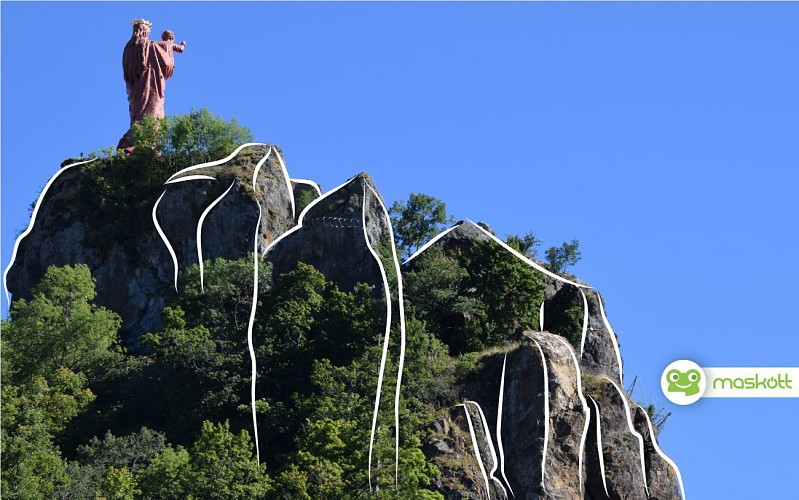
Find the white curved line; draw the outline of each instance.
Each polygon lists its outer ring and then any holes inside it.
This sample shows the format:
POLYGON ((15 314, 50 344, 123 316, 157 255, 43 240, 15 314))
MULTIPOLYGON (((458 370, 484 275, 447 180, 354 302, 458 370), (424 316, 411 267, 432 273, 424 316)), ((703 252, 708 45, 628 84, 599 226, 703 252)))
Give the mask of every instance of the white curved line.
POLYGON ((641 469, 647 496, 649 495, 645 466, 644 445, 643 437, 635 430, 632 420, 630 407, 629 407, 626 396, 616 384, 607 377, 603 377, 606 379, 614 386, 622 400, 625 408, 628 427, 630 431, 637 439, 639 441, 641 469))
POLYGON ((643 412, 646 418, 650 433, 652 443, 655 450, 661 458, 669 464, 675 471, 677 475, 680 488, 681 498, 685 500, 685 492, 680 470, 674 461, 661 450, 657 442, 656 436, 654 432, 652 424, 647 411, 642 407, 636 403, 636 404, 643 412))
POLYGON ((576 370, 578 396, 581 402, 583 408, 583 412, 585 416, 585 423, 581 438, 578 463, 580 478, 581 499, 583 496, 583 451, 589 429, 590 419, 590 411, 582 391, 581 371, 579 363, 571 345, 559 336, 555 336, 556 339, 565 345, 573 360, 576 370))
POLYGON ((204 221, 209 212, 227 195, 235 184, 234 180, 229 187, 224 193, 211 203, 201 215, 198 222, 196 233, 196 240, 200 274, 201 290, 204 294, 204 270, 202 246, 202 229, 204 221))
POLYGON ((216 178, 210 176, 202 175, 192 175, 173 180, 169 180, 163 184, 173 184, 186 181, 197 180, 216 180, 216 178))
POLYGON ((202 168, 216 166, 224 163, 235 157, 243 148, 251 146, 262 146, 267 144, 261 143, 245 143, 236 148, 230 155, 222 159, 204 163, 191 166, 183 169, 177 172, 167 179, 165 184, 172 183, 174 179, 180 176, 184 173, 202 168))
POLYGON ((321 188, 319 184, 314 181, 307 179, 297 179, 293 178, 289 181, 301 184, 306 184, 312 186, 317 192, 320 197, 322 194, 321 188))
POLYGON ((403 376, 404 362, 406 343, 406 337, 404 311, 404 304, 403 285, 401 271, 397 254, 393 231, 389 214, 382 200, 376 191, 369 185, 370 190, 373 192, 381 207, 385 216, 390 238, 392 251, 392 260, 394 264, 397 280, 398 304, 398 309, 400 324, 400 350, 398 366, 398 371, 395 395, 395 485, 398 484, 399 439, 399 402, 401 385, 403 376))
POLYGON ((589 310, 587 298, 583 290, 578 288, 582 296, 584 311, 583 325, 582 328, 580 350, 580 357, 582 358, 584 351, 584 346, 588 327, 589 315, 589 310))
POLYGON ((544 408, 545 412, 544 425, 544 442, 542 454, 541 477, 541 485, 544 486, 546 457, 548 449, 549 431, 549 397, 548 374, 546 363, 546 358, 540 345, 536 340, 531 339, 537 347, 541 356, 543 370, 544 390, 544 408))
MULTIPOLYGON (((257 177, 263 165, 268 159, 273 151, 272 145, 270 146, 267 152, 259 161, 256 165, 253 172, 252 185, 254 191, 256 186, 257 177)), ((289 190, 290 196, 292 192, 290 184, 289 186, 289 190)), ((293 204, 293 196, 292 198, 292 206, 293 204)), ((285 168, 284 171, 285 174, 285 168)))
POLYGON ((270 243, 263 251, 264 256, 280 241, 289 235, 297 231, 303 227, 304 219, 305 216, 310 209, 323 200, 348 184, 357 177, 357 175, 350 178, 340 185, 327 192, 307 205, 300 214, 297 225, 281 235, 270 243))
POLYGON ((542 301, 539 312, 539 322, 540 326, 539 331, 543 332, 544 330, 544 311, 545 301, 542 301))
POLYGON ((489 478, 496 482, 500 487, 507 498, 507 491, 503 484, 494 475, 498 467, 498 462, 496 453, 490 435, 485 415, 479 403, 472 401, 465 401, 474 404, 477 408, 480 414, 483 425, 484 434, 488 443, 492 459, 492 468, 488 473, 489 478))
POLYGON ((368 477, 370 492, 371 490, 371 467, 374 441, 375 437, 383 378, 387 355, 390 333, 392 313, 392 306, 389 286, 387 276, 381 260, 376 252, 372 247, 369 241, 366 225, 366 187, 364 184, 362 202, 362 225, 365 242, 368 249, 378 264, 382 277, 385 294, 386 306, 386 321, 381 360, 378 379, 370 438, 368 462, 368 477))
POLYGON ((514 255, 535 269, 549 276, 562 282, 567 283, 582 288, 592 288, 588 285, 580 284, 562 277, 546 269, 520 253, 492 234, 482 227, 467 219, 467 221, 471 223, 481 231, 499 244, 505 249, 509 251, 514 255))
POLYGON ((500 472, 512 495, 515 499, 515 495, 505 473, 504 466, 505 458, 501 432, 502 424, 502 417, 504 397, 504 389, 507 355, 506 351, 503 362, 503 366, 498 400, 497 419, 497 425, 496 434, 498 447, 500 454, 500 472))
POLYGON ((3 286, 6 294, 7 302, 10 307, 10 293, 7 287, 7 276, 15 261, 20 243, 32 230, 39 210, 47 192, 56 179, 65 171, 72 167, 88 163, 97 160, 95 158, 84 161, 75 163, 65 166, 55 173, 45 185, 41 192, 32 212, 29 224, 25 231, 17 237, 13 249, 11 259, 4 272, 3 279, 3 286))
POLYGON ((604 458, 602 446, 601 429, 601 418, 598 406, 595 400, 590 396, 588 397, 592 402, 596 411, 597 419, 596 437, 597 443, 597 449, 602 480, 606 496, 610 497, 607 488, 604 463, 604 458))
POLYGON ((449 228, 441 232, 414 252, 410 257, 403 262, 403 265, 406 264, 415 258, 425 250, 440 239, 445 235, 451 231, 462 225, 465 222, 460 221, 449 228))
POLYGON ((608 331, 610 337, 615 351, 618 364, 619 368, 619 383, 623 386, 623 370, 622 359, 620 353, 619 347, 616 339, 616 335, 611 326, 609 321, 606 316, 604 311, 602 298, 599 292, 595 292, 598 299, 600 309, 600 313, 607 331, 608 331))
POLYGON ((257 369, 255 352, 253 340, 253 330, 256 313, 258 297, 259 278, 258 253, 258 240, 262 210, 258 202, 259 215, 254 236, 253 269, 253 292, 252 303, 248 325, 247 337, 248 347, 251 363, 251 409, 253 424, 257 461, 260 465, 260 454, 257 422, 256 417, 256 385, 257 369))
MULTIPOLYGON (((279 150, 276 150, 277 154, 277 158, 284 176, 284 179, 287 186, 292 208, 292 220, 296 217, 296 209, 292 186, 287 170, 285 163, 279 150)), ((272 152, 272 148, 270 146, 270 153, 272 152)))
MULTIPOLYGON (((260 222, 262 217, 263 211, 260 200, 258 200, 257 204, 259 211, 259 216, 255 228, 253 254, 253 292, 252 303, 248 327, 247 340, 251 363, 251 410, 253 422, 254 435, 256 447, 257 461, 260 465, 260 449, 258 437, 258 429, 256 415, 256 396, 257 364, 253 339, 253 331, 258 299, 259 273, 259 260, 258 251, 260 228, 260 222)), ((271 146, 267 152, 256 165, 253 173, 252 184, 252 189, 255 190, 257 176, 260 170, 271 154, 273 149, 271 146)))
POLYGON ((178 289, 177 283, 178 277, 178 262, 176 254, 168 239, 157 221, 157 209, 160 202, 168 190, 165 190, 155 203, 152 212, 152 219, 156 229, 172 258, 174 271, 174 285, 176 292, 178 289))
POLYGON ((471 418, 468 409, 464 403, 457 406, 463 406, 467 418, 467 422, 473 446, 475 451, 475 455, 482 475, 484 479, 488 499, 490 500, 490 486, 487 474, 484 466, 475 434, 471 418))

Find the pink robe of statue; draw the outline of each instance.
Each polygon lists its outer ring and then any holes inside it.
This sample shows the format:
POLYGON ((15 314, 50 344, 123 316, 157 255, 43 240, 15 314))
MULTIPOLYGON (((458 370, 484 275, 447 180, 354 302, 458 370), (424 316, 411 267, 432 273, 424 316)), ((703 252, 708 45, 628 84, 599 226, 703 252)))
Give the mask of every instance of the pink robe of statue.
POLYGON ((174 74, 174 60, 173 51, 182 52, 182 47, 168 41, 155 41, 145 40, 138 42, 134 37, 127 43, 123 52, 123 70, 129 104, 129 109, 131 125, 146 116, 164 117, 164 101, 166 80, 174 74))

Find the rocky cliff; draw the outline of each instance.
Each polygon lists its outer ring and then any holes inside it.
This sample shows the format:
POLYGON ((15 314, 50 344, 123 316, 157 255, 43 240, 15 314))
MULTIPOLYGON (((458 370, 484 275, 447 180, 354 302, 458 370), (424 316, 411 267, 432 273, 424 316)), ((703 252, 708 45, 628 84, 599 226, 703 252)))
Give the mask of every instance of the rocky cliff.
MULTIPOLYGON (((66 164, 41 196, 29 230, 21 240, 6 280, 15 300, 27 296, 49 265, 87 263, 97 281, 98 303, 121 314, 131 343, 142 333, 161 329, 160 313, 172 295, 183 287, 180 271, 209 259, 260 256, 271 262, 274 275, 293 269, 298 261, 311 264, 346 291, 361 281, 373 285, 377 295, 383 294, 383 283, 391 284, 394 300, 400 296, 392 255, 391 229, 385 205, 370 177, 362 172, 322 196, 311 181, 291 181, 279 147, 264 144, 243 146, 227 158, 151 179, 137 174, 135 157, 121 173, 111 160, 66 164)), ((561 278, 519 255, 547 284, 541 309, 541 331, 524 331, 516 341, 480 354, 478 370, 457 381, 460 402, 442 408, 426 436, 425 455, 442 472, 432 485, 446 498, 497 498, 676 499, 682 497, 679 471, 657 445, 657 433, 647 413, 624 393, 622 356, 600 294, 579 280, 561 278)), ((421 250, 440 244, 446 255, 467 254, 474 241, 496 239, 488 227, 462 220, 421 250)))

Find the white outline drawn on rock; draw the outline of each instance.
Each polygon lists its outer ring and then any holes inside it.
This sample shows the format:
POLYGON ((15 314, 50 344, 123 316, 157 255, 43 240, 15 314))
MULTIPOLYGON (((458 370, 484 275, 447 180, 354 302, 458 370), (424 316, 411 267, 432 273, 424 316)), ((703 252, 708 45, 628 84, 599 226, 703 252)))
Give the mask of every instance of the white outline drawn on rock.
MULTIPOLYGON (((381 360, 379 372, 371 430, 368 457, 368 480, 370 492, 372 490, 371 473, 372 458, 374 442, 376 431, 382 385, 389 344, 392 314, 392 305, 389 285, 386 273, 381 260, 378 255, 369 242, 368 234, 366 224, 366 185, 364 185, 362 199, 362 221, 364 238, 369 251, 373 256, 378 265, 382 276, 386 303, 386 321, 381 360)), ((396 477, 396 470, 398 463, 395 466, 395 479, 396 477)))
POLYGON ((56 179, 66 170, 76 166, 89 163, 96 160, 96 157, 88 160, 71 164, 63 167, 53 175, 45 185, 40 194, 33 209, 28 227, 16 238, 12 253, 11 259, 4 272, 3 279, 3 285, 6 295, 7 303, 10 308, 10 293, 7 287, 7 276, 16 259, 19 246, 21 242, 33 229, 38 212, 47 192, 56 179))
MULTIPOLYGON (((291 183, 290 177, 289 177, 285 163, 282 157, 282 153, 277 149, 270 146, 270 153, 274 150, 277 154, 277 158, 280 165, 287 188, 291 204, 292 214, 292 221, 296 216, 296 206, 291 183)), ((254 177, 253 182, 253 189, 255 189, 255 183, 256 181, 254 177)))
POLYGON ((472 443, 477 461, 485 483, 487 497, 490 500, 490 484, 482 459, 479 449, 478 443, 474 432, 474 428, 472 422, 468 409, 466 406, 467 401, 456 406, 462 406, 466 415, 467 421, 472 443))
POLYGON ((566 346, 575 364, 578 396, 582 404, 585 421, 580 443, 578 462, 581 498, 584 496, 583 485, 583 455, 584 447, 589 429, 590 421, 590 411, 582 391, 582 383, 580 366, 572 346, 564 339, 558 335, 554 335, 555 338, 566 346))
POLYGON ((226 191, 210 204, 201 215, 198 222, 196 232, 196 237, 197 251, 200 275, 201 290, 204 294, 204 269, 202 245, 202 229, 204 221, 209 212, 227 195, 235 184, 234 180, 226 191))
POLYGON ((616 335, 610 324, 610 323, 604 311, 603 302, 601 295, 598 291, 594 290, 597 296, 598 302, 599 302, 600 312, 603 322, 610 337, 615 351, 619 369, 619 384, 623 386, 623 365, 619 347, 616 339, 616 335))
POLYGON ((157 209, 161 200, 167 192, 166 188, 156 201, 153 207, 151 214, 154 225, 158 233, 166 247, 172 259, 174 275, 174 286, 176 293, 178 290, 177 282, 178 280, 178 262, 176 254, 173 248, 157 220, 157 209))
POLYGON ((184 177, 166 182, 163 184, 174 184, 182 182, 197 180, 218 180, 214 177, 205 175, 192 175, 184 177))
POLYGON ((416 250, 411 256, 402 263, 403 265, 408 263, 448 233, 464 224, 463 220, 462 222, 459 222, 444 230, 427 242, 421 247, 416 250))
POLYGON ((300 184, 304 184, 312 186, 317 192, 318 196, 321 196, 322 194, 321 188, 319 184, 311 180, 307 179, 299 179, 291 178, 290 181, 293 182, 300 184))
POLYGON ((304 218, 308 211, 323 200, 338 191, 356 178, 356 175, 334 188, 314 200, 305 207, 300 214, 297 225, 282 234, 266 247, 263 251, 262 255, 266 255, 278 242, 302 228, 304 224, 304 218))
MULTIPOLYGON (((257 203, 259 214, 255 229, 253 247, 253 293, 250 317, 248 323, 248 327, 247 340, 251 363, 251 410, 253 422, 254 436, 256 447, 257 462, 260 464, 260 446, 258 436, 258 430, 256 414, 256 393, 257 371, 257 361, 254 347, 253 334, 257 305, 259 282, 259 258, 258 251, 260 227, 263 211, 260 200, 257 203)), ((257 164, 253 172, 252 187, 255 191, 256 180, 260 170, 271 154, 273 150, 271 145, 268 151, 257 164)), ((281 168, 285 171, 285 166, 281 164, 281 168)))
POLYGON ((535 269, 559 281, 573 285, 579 288, 592 288, 590 285, 580 284, 562 277, 546 269, 520 253, 479 225, 468 219, 465 219, 505 249, 511 252, 515 256, 535 269))
MULTIPOLYGON (((259 215, 255 230, 253 254, 253 294, 247 334, 248 349, 251 363, 251 409, 257 461, 260 463, 260 449, 256 411, 256 396, 257 366, 253 338, 253 331, 257 305, 259 278, 259 270, 258 253, 260 226, 263 210, 260 200, 256 200, 259 211, 259 215)), ((231 160, 243 149, 250 146, 268 146, 264 143, 247 143, 239 146, 228 156, 222 159, 191 166, 183 169, 172 175, 164 184, 171 184, 193 180, 216 180, 212 177, 201 175, 178 177, 183 173, 209 167, 221 165, 231 160)), ((201 239, 202 225, 206 216, 215 205, 221 201, 234 185, 235 181, 225 193, 215 200, 203 213, 199 219, 196 234, 200 274, 201 288, 204 292, 204 273, 202 257, 202 243, 201 239)), ((177 292, 178 264, 176 255, 166 236, 158 223, 156 214, 159 203, 165 194, 166 189, 155 203, 152 213, 152 218, 158 232, 170 253, 173 259, 174 273, 174 285, 177 292)), ((269 144, 269 149, 256 165, 253 172, 252 183, 252 188, 255 189, 258 174, 263 165, 271 155, 274 148, 269 144)), ((279 157, 281 170, 287 183, 293 213, 294 209, 293 192, 290 185, 285 165, 279 157)))
POLYGON ((685 500, 685 495, 682 477, 679 469, 675 462, 662 451, 658 444, 648 412, 637 403, 636 404, 643 412, 646 418, 650 433, 652 443, 655 450, 661 458, 669 464, 675 471, 677 475, 682 499, 685 500))
POLYGON ((222 159, 216 160, 195 165, 182 169, 171 176, 163 183, 166 184, 181 182, 175 179, 184 173, 207 167, 217 166, 223 164, 232 159, 243 149, 250 146, 263 146, 268 144, 262 143, 246 143, 239 146, 228 156, 222 159))
POLYGON ((539 331, 544 331, 544 313, 545 301, 542 301, 542 302, 539 309, 539 331))
POLYGON ((608 377, 604 376, 603 378, 607 379, 614 386, 622 400, 624 405, 627 419, 628 428, 632 434, 636 437, 639 442, 639 447, 640 463, 645 489, 648 497, 649 496, 649 492, 645 467, 644 446, 643 437, 635 429, 632 420, 630 408, 627 401, 625 393, 608 377))
POLYGON ((580 292, 582 297, 584 309, 584 315, 582 328, 580 350, 580 358, 582 358, 584 351, 584 346, 588 327, 589 315, 589 309, 588 304, 587 297, 585 293, 582 289, 578 289, 580 292))
POLYGON ((500 383, 497 414, 497 426, 496 433, 498 448, 500 455, 500 472, 512 495, 515 499, 515 495, 505 473, 504 467, 505 461, 504 451, 501 432, 502 422, 502 416, 504 400, 504 388, 506 369, 507 355, 507 351, 504 356, 502 373, 500 383))
POLYGON ((495 451, 488 427, 486 418, 480 404, 474 401, 465 401, 475 405, 479 411, 483 426, 483 430, 487 440, 492 459, 492 468, 488 473, 489 478, 497 483, 503 491, 507 498, 507 490, 499 479, 494 476, 494 474, 498 467, 498 461, 496 451, 495 451))
POLYGON ((535 339, 531 339, 535 344, 539 351, 541 358, 543 370, 544 390, 544 441, 542 453, 541 476, 541 486, 544 487, 545 479, 545 471, 546 457, 548 449, 549 435, 549 421, 550 415, 549 398, 548 370, 546 365, 547 363, 545 355, 540 345, 535 339))
POLYGON ((403 285, 400 267, 389 213, 377 192, 369 184, 369 188, 372 192, 383 210, 389 232, 392 250, 392 260, 394 264, 397 280, 398 305, 400 324, 400 351, 398 365, 398 371, 395 396, 395 485, 398 485, 398 477, 399 443, 400 439, 399 434, 399 406, 400 392, 403 375, 405 351, 406 345, 406 328, 404 314, 404 304, 403 285))
POLYGON ((597 415, 596 424, 597 424, 596 431, 597 449, 600 468, 603 485, 606 495, 606 496, 610 497, 607 488, 605 471, 603 449, 602 449, 601 426, 601 415, 596 401, 590 396, 589 397, 593 404, 597 415))

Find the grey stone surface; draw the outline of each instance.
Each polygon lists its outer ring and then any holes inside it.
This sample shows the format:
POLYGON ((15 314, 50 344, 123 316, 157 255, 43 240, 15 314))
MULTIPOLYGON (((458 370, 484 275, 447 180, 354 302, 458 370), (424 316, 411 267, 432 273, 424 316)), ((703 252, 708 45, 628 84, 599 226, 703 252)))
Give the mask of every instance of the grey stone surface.
MULTIPOLYGON (((312 265, 328 279, 337 283, 341 290, 351 291, 356 283, 366 283, 372 285, 382 294, 382 275, 377 262, 367 246, 366 237, 373 249, 382 255, 390 256, 388 222, 369 174, 362 173, 357 175, 336 190, 317 200, 305 214, 302 225, 279 241, 267 252, 266 257, 273 265, 274 276, 293 270, 299 261, 312 265)), ((393 273, 393 265, 386 261, 386 272, 393 273)))
MULTIPOLYGON (((140 221, 135 227, 111 228, 101 220, 87 220, 76 204, 63 201, 87 182, 86 175, 80 168, 75 167, 58 178, 47 193, 30 234, 21 241, 17 257, 8 274, 8 287, 14 299, 29 297, 29 291, 40 280, 49 265, 88 264, 97 283, 97 303, 120 314, 131 339, 161 327, 160 315, 169 294, 174 292, 174 269, 170 255, 158 234, 149 214, 161 191, 142 207, 121 207, 117 219, 126 222, 140 221), (124 241, 106 241, 101 235, 111 230, 131 236, 124 241)), ((263 248, 294 225, 290 192, 274 152, 261 168, 253 190, 252 177, 257 163, 269 150, 269 146, 254 146, 245 149, 235 158, 222 166, 186 173, 215 176, 216 180, 194 180, 168 185, 157 211, 158 221, 176 252, 180 271, 198 262, 196 239, 197 224, 203 211, 232 184, 230 192, 207 216, 203 225, 203 260, 219 258, 238 259, 252 253, 257 233, 259 248, 263 248), (259 202, 264 211, 256 231, 259 202)))

